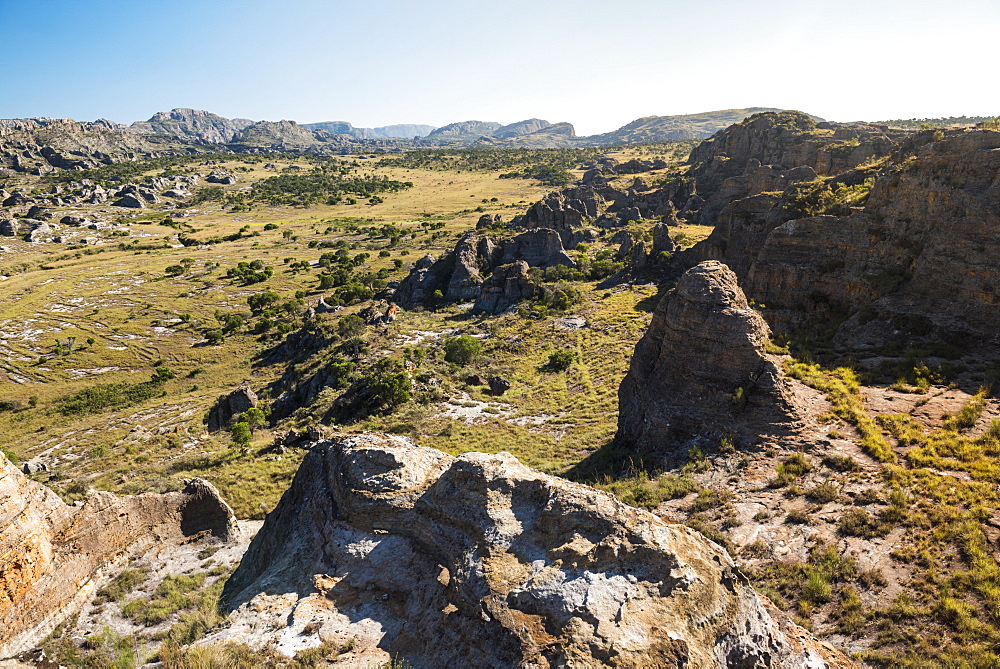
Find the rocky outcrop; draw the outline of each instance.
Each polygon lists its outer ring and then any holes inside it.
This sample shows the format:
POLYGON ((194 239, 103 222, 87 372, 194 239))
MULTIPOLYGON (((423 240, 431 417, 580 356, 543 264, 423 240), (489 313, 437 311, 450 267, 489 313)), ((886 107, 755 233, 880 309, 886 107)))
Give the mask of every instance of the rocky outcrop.
POLYGON ((406 309, 432 302, 436 292, 440 291, 441 299, 449 302, 474 300, 478 297, 484 274, 492 270, 499 263, 501 251, 490 237, 469 232, 458 241, 454 250, 435 260, 430 256, 423 257, 416 263, 413 271, 397 287, 393 299, 406 309))
POLYGON ((249 125, 238 132, 231 140, 233 144, 249 147, 267 147, 273 149, 302 149, 317 146, 321 141, 316 132, 301 126, 293 121, 282 120, 280 121, 260 121, 249 125))
POLYGON ((111 204, 111 206, 129 208, 141 209, 146 207, 146 201, 137 194, 133 193, 127 193, 111 204))
POLYGON ((390 656, 415 668, 451 666, 501 667, 528 666, 853 667, 843 655, 814 639, 766 606, 723 550, 686 526, 669 524, 651 513, 625 506, 609 494, 531 470, 507 454, 468 453, 455 458, 400 437, 364 434, 314 444, 277 508, 268 517, 226 587, 224 598, 234 610, 228 627, 209 636, 208 642, 236 639, 290 653, 302 646, 353 639, 356 652, 372 660, 390 656), (307 624, 316 634, 303 636, 307 624))
POLYGON ((236 175, 217 172, 213 171, 204 179, 208 183, 227 185, 231 185, 237 183, 237 179, 236 175))
POLYGON ((226 143, 231 141, 240 131, 253 123, 250 119, 229 119, 209 112, 187 108, 176 108, 168 112, 157 112, 148 121, 132 123, 131 131, 142 134, 158 134, 169 135, 187 141, 211 143, 226 143))
POLYGON ((427 139, 436 141, 447 140, 469 140, 476 139, 482 136, 490 136, 496 131, 502 127, 500 123, 492 122, 474 121, 470 121, 453 123, 434 129, 427 135, 427 139))
POLYGON ((628 372, 619 389, 619 423, 617 440, 628 447, 668 455, 681 443, 696 436, 716 440, 722 436, 733 436, 742 446, 757 439, 762 434, 786 432, 797 417, 786 384, 773 360, 764 352, 770 329, 760 315, 750 308, 732 270, 717 261, 705 261, 684 274, 673 291, 661 298, 645 335, 638 341, 628 372))
POLYGON ((607 206, 603 196, 590 186, 578 186, 551 193, 531 206, 523 216, 516 217, 511 223, 512 227, 535 228, 546 228, 555 230, 560 236, 564 245, 568 248, 574 248, 580 241, 584 241, 581 236, 588 221, 596 219, 607 206))
POLYGON ((0 235, 10 237, 15 237, 21 234, 22 227, 20 223, 17 219, 0 219, 0 235))
POLYGON ((82 505, 67 506, 50 490, 26 477, 0 454, 0 577, 0 657, 6 657, 30 648, 62 621, 80 609, 94 594, 97 582, 132 552, 141 550, 156 542, 208 532, 224 540, 230 540, 237 530, 232 512, 210 484, 199 479, 192 480, 183 492, 120 497, 104 492, 94 494, 82 505))
POLYGON ((719 193, 731 188, 734 199, 720 209, 713 234, 678 258, 681 266, 707 258, 721 259, 735 271, 750 298, 768 306, 765 315, 773 328, 789 332, 819 324, 835 334, 833 342, 851 349, 878 348, 891 341, 912 346, 933 341, 961 342, 966 345, 993 340, 997 334, 1000 275, 991 259, 1000 222, 996 209, 1000 196, 995 176, 1000 168, 1000 133, 986 130, 959 130, 911 138, 894 160, 905 161, 876 173, 862 169, 842 172, 828 182, 829 189, 871 187, 870 194, 853 207, 830 207, 832 214, 803 215, 801 184, 812 188, 813 168, 778 171, 750 161, 742 177, 727 179, 719 193), (768 190, 783 185, 784 191, 768 190))
POLYGON ((479 297, 481 285, 483 281, 483 272, 491 270, 498 262, 500 250, 489 237, 481 236, 472 233, 468 233, 459 240, 453 252, 454 260, 454 267, 448 280, 447 287, 444 292, 447 301, 463 301, 474 300, 479 297))
POLYGON ((559 265, 575 267, 577 263, 569 257, 564 248, 560 235, 555 230, 547 228, 537 228, 518 235, 504 242, 503 247, 503 264, 519 261, 525 261, 529 267, 539 267, 544 268, 559 265))
POLYGON ((214 407, 210 410, 207 421, 209 431, 228 430, 234 417, 250 409, 258 406, 259 401, 255 392, 247 386, 242 386, 236 390, 219 398, 214 407))
POLYGON ((492 136, 500 139, 504 139, 516 137, 536 132, 545 129, 549 128, 553 125, 545 120, 534 118, 503 126, 493 131, 492 136))
MULTIPOLYGON (((561 264, 573 267, 577 264, 568 256, 557 233, 549 229, 536 229, 525 232, 503 242, 502 247, 491 237, 470 231, 460 239, 453 250, 436 260, 427 255, 416 263, 413 271, 398 286, 393 297, 394 301, 405 308, 434 303, 436 299, 448 302, 478 301, 482 296, 485 285, 484 278, 492 272, 500 272, 499 265, 510 265, 522 261, 529 267, 548 267, 561 264)), ((490 295, 484 303, 494 305, 506 302, 507 298, 517 300, 516 295, 533 295, 533 288, 528 287, 526 278, 509 267, 490 283, 490 295)), ((496 314, 492 306, 488 311, 496 314)))
POLYGON ((522 260, 516 262, 499 266, 481 286, 479 295, 474 304, 472 312, 476 314, 499 314, 506 311, 518 303, 533 297, 536 289, 528 274, 528 264, 522 260))

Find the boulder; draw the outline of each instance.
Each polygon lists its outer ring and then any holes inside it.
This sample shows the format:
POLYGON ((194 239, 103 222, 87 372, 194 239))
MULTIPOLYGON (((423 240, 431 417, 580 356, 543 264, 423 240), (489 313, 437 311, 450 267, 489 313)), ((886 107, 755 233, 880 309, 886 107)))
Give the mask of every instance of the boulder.
POLYGON ((480 289, 480 293, 473 306, 472 314, 501 314, 523 300, 531 299, 535 293, 535 287, 528 274, 528 264, 522 260, 498 267, 483 283, 480 289))
POLYGON ((42 472, 48 471, 48 467, 44 462, 35 460, 30 460, 22 464, 22 472, 26 475, 33 475, 42 472))
POLYGON ((211 183, 225 185, 231 185, 237 183, 236 175, 213 172, 206 177, 206 182, 211 183))
POLYGON ((504 242, 502 263, 506 264, 518 261, 525 261, 529 267, 548 267, 558 265, 564 265, 570 267, 575 267, 577 263, 569 257, 564 248, 560 235, 554 230, 546 228, 538 228, 520 234, 504 242))
POLYGON ((618 442, 632 449, 669 455, 681 444, 694 437, 716 439, 731 435, 741 446, 754 441, 761 435, 787 433, 798 418, 788 386, 774 360, 764 350, 771 331, 761 316, 750 308, 733 272, 718 261, 705 261, 683 274, 676 287, 662 298, 644 335, 637 344, 627 374, 619 389, 618 442))
POLYGON ((21 234, 22 227, 17 219, 8 219, 0 219, 0 235, 10 237, 15 237, 21 234))
POLYGON ((41 205, 33 205, 28 211, 25 217, 38 220, 49 220, 53 218, 53 214, 48 208, 41 205))
POLYGON ((207 423, 209 431, 228 430, 234 417, 251 408, 257 407, 259 403, 256 393, 247 386, 242 386, 231 393, 221 396, 214 407, 210 410, 207 423))
POLYGON ((494 215, 488 214, 483 214, 477 222, 476 229, 478 230, 487 227, 493 226, 493 225, 502 221, 502 216, 499 214, 494 215))
POLYGON ((21 222, 29 223, 32 227, 26 238, 28 242, 36 243, 40 243, 48 240, 52 237, 53 231, 52 227, 47 222, 25 219, 21 222))
POLYGON ((511 384, 509 380, 503 377, 497 376, 490 376, 488 382, 491 393, 496 396, 504 395, 511 387, 511 384))
POLYGON ((128 193, 111 204, 111 206, 129 208, 142 209, 146 207, 145 200, 136 194, 128 193))
POLYGON ((396 436, 366 433, 312 443, 288 491, 267 519, 224 589, 223 600, 232 612, 226 625, 209 636, 205 642, 243 641, 289 653, 329 640, 352 639, 358 664, 377 665, 390 659, 414 667, 718 667, 852 667, 847 657, 812 637, 762 600, 723 549, 684 525, 668 523, 650 512, 626 506, 610 494, 529 469, 509 454, 467 453, 456 458, 396 436))
POLYGON ((653 241, 652 248, 652 254, 655 256, 662 252, 672 253, 678 250, 678 246, 671 237, 668 226, 663 222, 655 224, 652 230, 653 241))
POLYGON ((0 573, 0 657, 8 657, 32 648, 64 620, 77 613, 91 599, 99 581, 111 570, 121 567, 132 552, 166 540, 187 537, 207 531, 226 541, 236 535, 235 517, 212 485, 197 478, 189 482, 183 492, 122 497, 99 491, 81 505, 67 506, 53 491, 25 477, 18 468, 0 454, 0 573))
POLYGON ((634 243, 633 235, 628 230, 620 230, 612 236, 610 243, 618 246, 616 253, 616 258, 621 259, 627 258, 630 251, 634 243))

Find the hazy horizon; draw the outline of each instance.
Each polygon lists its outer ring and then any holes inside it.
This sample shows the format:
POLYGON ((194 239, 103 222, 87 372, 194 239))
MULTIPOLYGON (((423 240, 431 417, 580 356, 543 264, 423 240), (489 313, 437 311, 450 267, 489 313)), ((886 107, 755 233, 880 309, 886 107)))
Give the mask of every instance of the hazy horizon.
POLYGON ((532 117, 573 124, 579 136, 609 132, 643 116, 667 116, 746 107, 797 109, 831 120, 848 121, 1000 114, 1000 94, 983 79, 993 36, 1000 27, 1000 6, 990 0, 954 0, 943 12, 939 3, 850 0, 834 5, 816 0, 764 0, 750 5, 733 0, 715 0, 692 5, 676 1, 628 0, 612 4, 594 0, 455 5, 437 0, 421 3, 381 0, 364 3, 288 0, 278 7, 264 0, 217 0, 212 3, 178 0, 168 6, 111 0, 47 2, 43 21, 36 2, 0 0, 0 36, 9 47, 0 118, 67 117, 83 121, 105 118, 127 124, 179 107, 201 109, 229 118, 300 122, 347 121, 360 128, 409 123, 436 126, 473 119, 508 124, 532 117))

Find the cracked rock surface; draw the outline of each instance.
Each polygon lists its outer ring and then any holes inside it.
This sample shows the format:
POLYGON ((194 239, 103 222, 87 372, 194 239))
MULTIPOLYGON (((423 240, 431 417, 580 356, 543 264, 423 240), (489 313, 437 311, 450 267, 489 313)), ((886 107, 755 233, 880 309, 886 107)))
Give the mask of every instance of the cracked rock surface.
POLYGON ((494 667, 690 666, 787 667, 854 666, 843 655, 793 625, 755 593, 725 551, 686 526, 667 523, 651 513, 626 506, 607 493, 531 470, 508 454, 469 453, 455 458, 400 437, 366 433, 315 443, 278 507, 271 513, 227 585, 224 597, 233 611, 229 626, 204 641, 239 640, 260 647, 269 644, 288 654, 326 641, 354 646, 341 660, 360 664, 397 657, 415 667, 465 666, 494 667))

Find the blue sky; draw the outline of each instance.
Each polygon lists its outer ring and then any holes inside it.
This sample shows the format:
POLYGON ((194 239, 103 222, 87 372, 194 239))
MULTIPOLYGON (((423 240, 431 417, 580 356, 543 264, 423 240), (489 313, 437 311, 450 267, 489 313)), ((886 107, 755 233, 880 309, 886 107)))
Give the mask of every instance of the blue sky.
POLYGON ((908 1, 720 0, 538 0, 472 1, 208 0, 0 0, 0 41, 4 53, 0 76, 0 117, 52 116, 132 122, 175 107, 195 107, 231 117, 308 122, 343 119, 364 127, 407 122, 437 125, 471 119, 508 123, 531 117, 573 122, 580 134, 610 131, 640 116, 676 114, 748 106, 795 108, 834 120, 1000 114, 1000 88, 995 84, 996 37, 1000 32, 999 0, 908 1))

